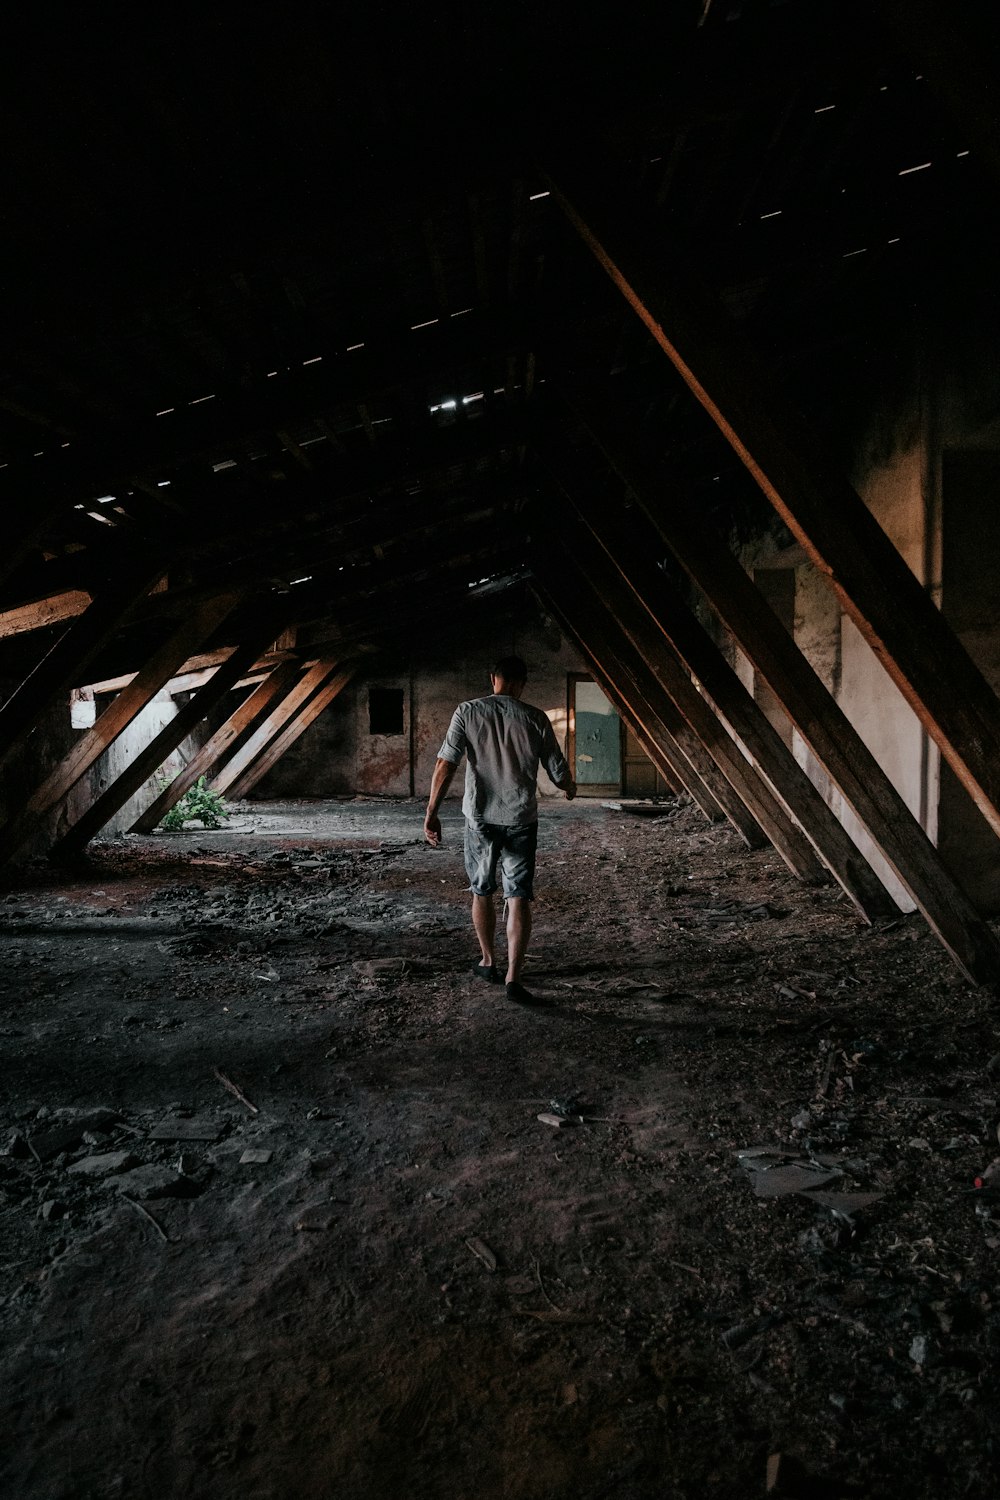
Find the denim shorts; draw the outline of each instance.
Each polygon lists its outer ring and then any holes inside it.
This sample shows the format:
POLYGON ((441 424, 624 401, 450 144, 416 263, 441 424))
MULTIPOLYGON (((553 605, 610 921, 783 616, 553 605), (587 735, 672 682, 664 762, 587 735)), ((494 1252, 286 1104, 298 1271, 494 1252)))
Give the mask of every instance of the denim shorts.
POLYGON ((465 827, 464 858, 472 894, 484 896, 497 891, 497 871, 499 867, 504 897, 532 899, 538 827, 536 822, 519 826, 507 826, 467 821, 465 827))

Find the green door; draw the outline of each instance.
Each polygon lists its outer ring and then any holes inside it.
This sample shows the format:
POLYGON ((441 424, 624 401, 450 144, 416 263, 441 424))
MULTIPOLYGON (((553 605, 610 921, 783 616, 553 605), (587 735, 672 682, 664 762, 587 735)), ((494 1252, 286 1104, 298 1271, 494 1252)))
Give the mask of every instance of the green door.
POLYGON ((621 790, 622 759, 621 754, 621 722, 616 711, 598 685, 591 680, 576 678, 572 685, 575 773, 579 787, 615 794, 621 790))

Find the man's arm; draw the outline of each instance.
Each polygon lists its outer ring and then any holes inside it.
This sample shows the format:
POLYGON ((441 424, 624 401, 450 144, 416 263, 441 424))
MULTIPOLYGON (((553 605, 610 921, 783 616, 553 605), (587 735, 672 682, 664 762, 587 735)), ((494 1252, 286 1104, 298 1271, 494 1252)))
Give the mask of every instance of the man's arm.
POLYGON ((459 763, 440 758, 436 760, 424 823, 425 840, 435 848, 441 844, 441 826, 438 811, 441 803, 446 795, 459 763))
POLYGON ((558 746, 550 721, 546 718, 543 734, 543 744, 542 761, 549 776, 555 786, 565 793, 567 800, 572 800, 577 795, 577 786, 568 763, 558 746))

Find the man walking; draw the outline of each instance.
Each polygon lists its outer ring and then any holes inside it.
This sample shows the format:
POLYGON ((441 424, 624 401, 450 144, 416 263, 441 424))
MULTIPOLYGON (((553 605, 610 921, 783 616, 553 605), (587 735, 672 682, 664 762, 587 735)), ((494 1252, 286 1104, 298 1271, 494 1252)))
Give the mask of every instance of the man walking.
POLYGON ((524 660, 512 655, 498 660, 491 671, 492 695, 461 703, 455 711, 436 762, 424 824, 425 839, 435 848, 442 842, 439 809, 463 754, 467 757, 463 811, 465 818, 465 864, 472 894, 472 920, 483 958, 472 967, 480 978, 499 983, 494 950, 496 922, 494 899, 499 868, 507 907, 507 950, 506 995, 523 1004, 542 1004, 519 981, 531 932, 531 907, 537 838, 537 778, 539 763, 568 800, 576 796, 576 784, 546 715, 538 708, 520 702, 528 678, 524 660))

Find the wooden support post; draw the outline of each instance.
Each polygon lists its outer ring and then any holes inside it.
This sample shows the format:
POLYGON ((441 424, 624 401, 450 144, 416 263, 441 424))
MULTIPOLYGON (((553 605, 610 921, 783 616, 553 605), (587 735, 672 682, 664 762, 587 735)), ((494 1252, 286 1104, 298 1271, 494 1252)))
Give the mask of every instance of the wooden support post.
POLYGON ((98 593, 90 604, 58 640, 0 709, 0 764, 25 743, 53 702, 84 680, 87 666, 119 627, 134 605, 152 589, 164 572, 164 563, 141 558, 122 565, 119 574, 98 593))
POLYGON ((169 811, 202 775, 207 775, 216 764, 226 759, 237 748, 240 738, 254 723, 271 701, 292 686, 300 670, 300 662, 291 660, 279 664, 244 700, 132 826, 129 832, 150 834, 169 811))
POLYGON ((300 709, 277 737, 266 747, 232 787, 231 794, 234 798, 245 796, 282 757, 352 679, 358 669, 358 663, 353 663, 346 666, 320 688, 308 702, 300 709))
POLYGON ((697 283, 655 224, 644 223, 632 205, 610 186, 592 194, 568 173, 550 186, 569 220, 658 343, 834 591, 846 611, 996 832, 1000 835, 1000 702, 925 590, 850 484, 823 463, 821 448, 791 404, 781 397, 776 379, 750 352, 720 308, 697 283))
POLYGON ((323 657, 305 672, 240 749, 232 756, 224 767, 213 779, 210 787, 219 794, 227 793, 267 748, 282 732, 289 721, 306 703, 311 696, 335 671, 338 658, 327 655, 323 657))
POLYGON ((274 637, 273 620, 269 626, 238 646, 208 681, 180 708, 175 716, 133 759, 122 773, 94 802, 54 847, 53 853, 58 856, 77 852, 89 842, 143 785, 203 718, 231 689, 274 637))
POLYGON ((594 432, 613 432, 613 438, 602 438, 600 443, 662 539, 706 597, 750 661, 772 689, 792 721, 960 968, 973 983, 990 984, 1000 981, 1000 948, 984 921, 945 866, 910 809, 723 540, 701 518, 695 501, 665 503, 658 467, 651 461, 646 438, 619 403, 583 404, 573 396, 594 432))
POLYGON ((169 680, 195 647, 205 642, 237 602, 238 596, 229 594, 208 601, 195 611, 158 649, 122 692, 118 694, 12 819, 0 831, 0 865, 10 859, 23 845, 44 817, 61 802, 104 752, 169 680))
MULTIPOLYGON (((586 660, 596 680, 663 776, 689 795, 710 822, 725 820, 725 814, 705 779, 681 750, 674 737, 664 726, 654 737, 609 675, 604 665, 593 656, 551 594, 546 592, 542 580, 537 579, 538 595, 557 617, 560 627, 586 660)), ((713 778, 719 774, 707 754, 703 752, 702 768, 713 778)), ((664 701, 664 713, 673 709, 675 725, 680 720, 672 705, 664 701)))
POLYGON ((620 629, 716 763, 742 807, 749 812, 794 875, 808 884, 822 883, 826 876, 810 845, 716 715, 708 701, 698 692, 670 644, 665 640, 636 601, 614 579, 608 567, 597 562, 596 551, 587 553, 561 532, 563 549, 578 573, 592 587, 596 613, 612 611, 620 629))
POLYGON ((741 742, 861 915, 867 922, 894 915, 899 909, 843 827, 699 621, 664 575, 651 563, 648 546, 631 541, 619 524, 612 542, 609 527, 602 524, 595 496, 585 492, 589 470, 582 467, 572 481, 573 522, 563 527, 563 534, 572 535, 574 545, 597 547, 654 625, 696 678, 704 692, 741 742))

